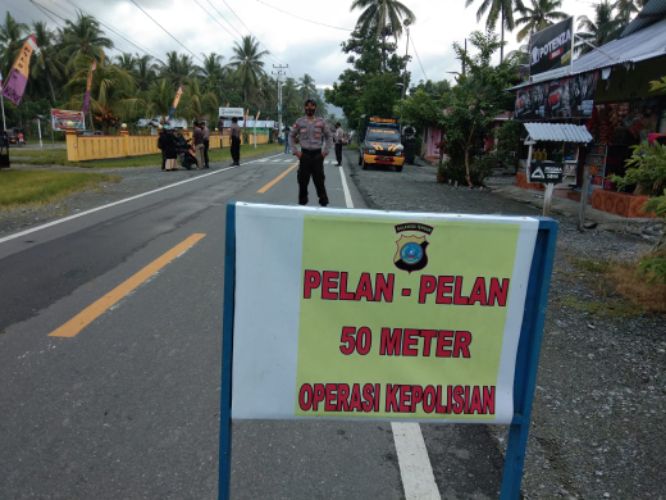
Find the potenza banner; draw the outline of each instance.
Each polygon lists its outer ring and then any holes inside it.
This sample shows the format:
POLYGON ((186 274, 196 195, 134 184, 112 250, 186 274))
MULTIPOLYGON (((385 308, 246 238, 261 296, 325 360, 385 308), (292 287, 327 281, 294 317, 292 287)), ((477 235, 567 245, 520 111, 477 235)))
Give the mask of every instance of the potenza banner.
POLYGON ((514 375, 529 276, 540 221, 533 218, 390 212, 235 204, 235 282, 233 321, 232 419, 311 417, 460 422, 510 423, 513 416, 514 375))
POLYGON ((572 54, 573 20, 573 16, 566 20, 554 25, 534 34, 530 38, 529 48, 530 60, 530 74, 533 75, 566 65, 571 62, 572 54))

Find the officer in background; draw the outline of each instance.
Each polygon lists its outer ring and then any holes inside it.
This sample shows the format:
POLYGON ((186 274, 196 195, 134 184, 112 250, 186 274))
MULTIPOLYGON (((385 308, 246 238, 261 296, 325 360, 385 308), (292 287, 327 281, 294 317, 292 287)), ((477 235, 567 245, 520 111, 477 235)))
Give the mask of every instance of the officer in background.
POLYGON ((323 118, 315 117, 316 103, 313 99, 307 99, 305 103, 305 115, 298 119, 292 127, 290 134, 290 140, 293 154, 299 158, 299 167, 297 175, 299 187, 298 203, 305 206, 308 202, 308 187, 311 176, 319 199, 319 204, 323 207, 327 206, 329 202, 325 188, 324 159, 327 156, 332 143, 332 137, 328 126, 323 118), (300 143, 300 150, 296 147, 300 143))
POLYGON ((241 132, 237 117, 232 117, 232 124, 230 128, 230 140, 231 142, 230 151, 232 159, 232 166, 239 166, 240 156, 241 132))

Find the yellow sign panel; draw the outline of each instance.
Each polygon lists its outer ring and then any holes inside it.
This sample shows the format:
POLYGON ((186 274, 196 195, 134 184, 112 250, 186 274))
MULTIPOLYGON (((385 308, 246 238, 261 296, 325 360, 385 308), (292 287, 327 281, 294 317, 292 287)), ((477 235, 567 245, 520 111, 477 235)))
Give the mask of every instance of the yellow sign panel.
POLYGON ((295 414, 301 416, 349 416, 375 418, 445 419, 485 421, 494 419, 508 301, 520 228, 518 224, 465 223, 453 221, 438 221, 427 224, 396 221, 368 222, 361 219, 306 217, 304 222, 302 270, 295 414))

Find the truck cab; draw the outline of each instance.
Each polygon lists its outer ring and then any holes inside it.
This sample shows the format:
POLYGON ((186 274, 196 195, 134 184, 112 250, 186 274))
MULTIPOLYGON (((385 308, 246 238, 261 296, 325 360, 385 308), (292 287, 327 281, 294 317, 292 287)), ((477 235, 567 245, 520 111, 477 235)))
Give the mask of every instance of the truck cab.
POLYGON ((363 169, 367 169, 369 165, 393 166, 396 171, 401 172, 405 162, 404 149, 401 143, 400 127, 397 119, 393 118, 370 117, 365 130, 365 134, 360 146, 359 157, 359 164, 363 169))

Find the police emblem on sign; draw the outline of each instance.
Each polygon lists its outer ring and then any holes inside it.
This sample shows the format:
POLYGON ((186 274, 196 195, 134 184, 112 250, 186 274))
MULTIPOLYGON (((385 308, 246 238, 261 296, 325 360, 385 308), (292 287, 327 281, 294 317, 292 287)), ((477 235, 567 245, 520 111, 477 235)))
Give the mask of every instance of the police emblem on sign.
POLYGON ((397 249, 394 258, 394 263, 397 268, 409 272, 417 271, 426 267, 428 263, 428 258, 426 250, 429 243, 426 238, 425 234, 429 235, 434 231, 432 227, 424 224, 416 223, 406 223, 395 226, 396 233, 408 232, 412 234, 401 234, 399 239, 396 241, 397 249), (425 235, 413 234, 415 233, 421 233, 425 235))

